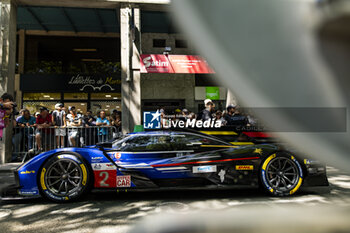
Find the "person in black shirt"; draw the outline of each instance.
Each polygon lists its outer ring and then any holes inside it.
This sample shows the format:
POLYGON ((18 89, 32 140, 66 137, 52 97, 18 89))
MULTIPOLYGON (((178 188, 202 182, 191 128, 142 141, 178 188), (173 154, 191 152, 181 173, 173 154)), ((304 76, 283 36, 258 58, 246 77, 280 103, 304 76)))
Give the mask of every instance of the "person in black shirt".
POLYGON ((93 111, 89 110, 86 112, 86 116, 85 114, 83 121, 85 125, 85 127, 95 126, 96 124, 96 120, 94 116, 93 117, 92 112, 93 111))
POLYGON ((207 99, 205 101, 204 99, 205 108, 200 114, 199 118, 200 120, 205 121, 212 119, 214 111, 215 111, 215 104, 211 101, 213 100, 207 99))
POLYGON ((237 109, 238 108, 234 105, 229 105, 227 108, 227 114, 225 115, 226 125, 231 126, 245 126, 249 123, 248 118, 240 113, 239 112, 237 109))
POLYGON ((97 137, 96 128, 93 127, 96 126, 96 120, 94 116, 93 115, 91 110, 87 110, 86 114, 83 119, 84 126, 85 126, 82 131, 83 136, 85 145, 92 145, 96 143, 97 141, 97 137))
POLYGON ((116 130, 117 135, 120 131, 121 133, 121 122, 122 124, 121 117, 121 113, 119 111, 115 110, 113 110, 111 117, 111 126, 114 126, 116 130))
POLYGON ((188 118, 189 120, 189 111, 188 110, 184 108, 182 111, 181 115, 178 119, 185 122, 188 118))

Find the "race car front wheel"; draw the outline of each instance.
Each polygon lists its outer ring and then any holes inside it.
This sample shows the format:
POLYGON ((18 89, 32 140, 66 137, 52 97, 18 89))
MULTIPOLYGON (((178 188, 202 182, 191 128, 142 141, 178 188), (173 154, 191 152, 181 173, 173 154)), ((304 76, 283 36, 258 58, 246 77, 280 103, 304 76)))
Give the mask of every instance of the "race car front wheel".
POLYGON ((76 199, 82 196, 88 189, 90 182, 90 170, 80 155, 72 154, 57 154, 44 163, 39 174, 38 181, 41 193, 47 198, 54 201, 59 202, 65 202, 76 199))
POLYGON ((261 176, 262 184, 266 191, 275 196, 286 196, 291 195, 298 191, 302 183, 303 177, 303 172, 300 164, 295 157, 286 153, 278 153, 269 156, 263 163, 261 170, 261 176))

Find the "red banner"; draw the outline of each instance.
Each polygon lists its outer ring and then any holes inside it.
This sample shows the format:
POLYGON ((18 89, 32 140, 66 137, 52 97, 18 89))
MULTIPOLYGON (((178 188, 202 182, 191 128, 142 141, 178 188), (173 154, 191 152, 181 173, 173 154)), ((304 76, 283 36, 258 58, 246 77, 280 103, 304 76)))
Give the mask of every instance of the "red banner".
POLYGON ((152 54, 141 54, 141 73, 193 73, 202 74, 215 73, 213 69, 208 65, 207 61, 200 56, 194 55, 174 55, 152 54))

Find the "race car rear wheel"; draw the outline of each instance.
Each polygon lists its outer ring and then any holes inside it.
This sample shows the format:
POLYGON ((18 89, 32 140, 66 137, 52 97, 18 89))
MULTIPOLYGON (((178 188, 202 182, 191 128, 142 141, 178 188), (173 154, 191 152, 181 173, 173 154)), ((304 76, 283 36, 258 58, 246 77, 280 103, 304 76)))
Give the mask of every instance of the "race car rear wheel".
POLYGON ((303 177, 303 172, 300 164, 295 157, 286 153, 282 153, 278 154, 274 154, 268 157, 263 163, 261 170, 261 178, 263 187, 271 194, 275 196, 286 196, 291 195, 298 191, 302 183, 303 177))
POLYGON ((54 201, 59 202, 65 202, 73 200, 78 198, 82 196, 88 189, 90 181, 90 169, 81 157, 80 155, 74 154, 68 154, 58 154, 46 161, 41 169, 39 179, 39 187, 42 194, 47 198, 54 201))

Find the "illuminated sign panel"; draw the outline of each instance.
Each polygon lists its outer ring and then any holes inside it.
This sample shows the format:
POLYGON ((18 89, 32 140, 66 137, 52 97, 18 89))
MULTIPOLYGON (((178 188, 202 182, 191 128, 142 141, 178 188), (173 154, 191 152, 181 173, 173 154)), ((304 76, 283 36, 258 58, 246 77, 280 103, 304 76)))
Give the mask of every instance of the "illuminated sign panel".
POLYGON ((200 56, 194 55, 174 55, 152 54, 141 54, 141 73, 180 73, 187 74, 185 73, 198 74, 204 74, 215 73, 213 69, 208 65, 207 61, 200 56))

